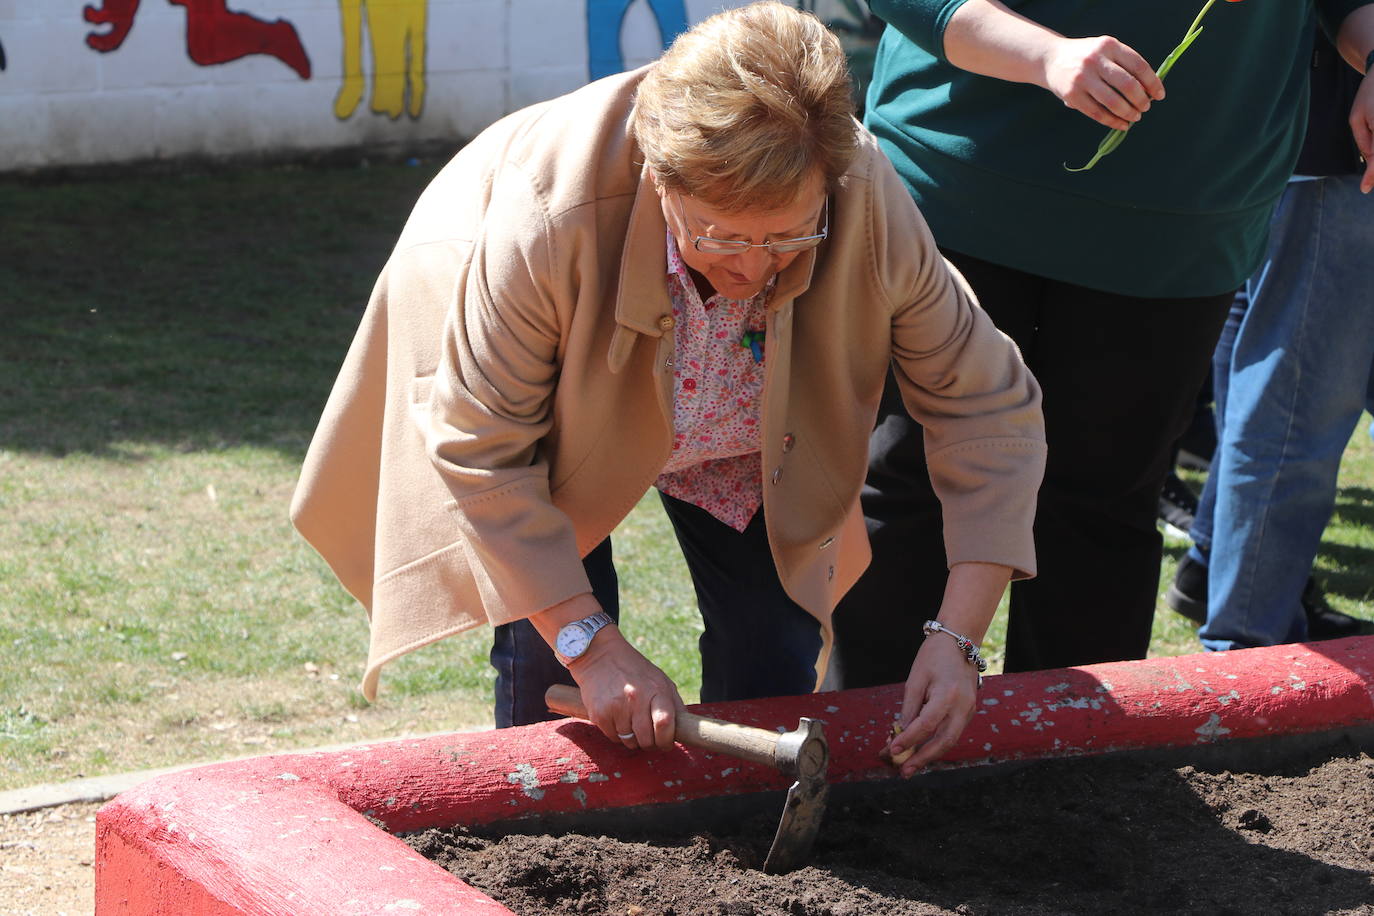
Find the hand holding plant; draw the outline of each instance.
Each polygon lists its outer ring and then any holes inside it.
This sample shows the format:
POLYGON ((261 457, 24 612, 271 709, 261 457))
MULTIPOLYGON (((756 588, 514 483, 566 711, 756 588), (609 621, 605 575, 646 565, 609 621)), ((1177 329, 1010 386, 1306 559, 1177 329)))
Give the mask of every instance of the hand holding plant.
MULTIPOLYGON (((1207 0, 1193 21, 1183 39, 1167 57, 1156 72, 1157 77, 1161 80, 1165 78, 1178 60, 1202 33, 1202 20, 1218 0, 1207 0)), ((1072 172, 1079 172, 1091 169, 1103 158, 1115 150, 1124 140, 1128 128, 1110 130, 1100 143, 1094 155, 1085 165, 1076 168, 1065 165, 1065 169, 1072 172)), ((1227 2, 1241 2, 1241 0, 1227 0, 1227 2)))

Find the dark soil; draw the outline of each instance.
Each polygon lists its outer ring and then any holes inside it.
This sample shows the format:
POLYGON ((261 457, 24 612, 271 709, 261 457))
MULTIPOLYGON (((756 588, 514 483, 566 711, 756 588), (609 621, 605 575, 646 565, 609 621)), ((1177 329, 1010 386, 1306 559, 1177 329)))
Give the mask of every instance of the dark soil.
POLYGON ((1250 772, 1169 764, 1128 757, 1043 762, 974 779, 895 782, 876 790, 834 792, 809 866, 786 875, 766 875, 757 870, 771 842, 776 815, 753 815, 737 828, 675 832, 671 823, 647 842, 596 835, 491 835, 475 829, 429 830, 406 838, 412 847, 523 916, 555 914, 620 914, 624 916, 858 916, 862 914, 1174 914, 1374 914, 1374 758, 1346 744, 1311 752, 1250 772))

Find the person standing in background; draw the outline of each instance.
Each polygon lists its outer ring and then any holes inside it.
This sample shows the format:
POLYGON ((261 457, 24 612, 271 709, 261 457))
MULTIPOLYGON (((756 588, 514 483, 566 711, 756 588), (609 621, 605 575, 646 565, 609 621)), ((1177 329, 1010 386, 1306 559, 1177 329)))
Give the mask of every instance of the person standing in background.
MULTIPOLYGON (((1017 344, 1042 386, 1049 453, 1034 526, 1039 576, 1012 585, 1005 668, 1014 671, 1145 657, 1150 639, 1163 548, 1155 517, 1172 445, 1186 428, 1234 292, 1260 264, 1271 214, 1295 165, 1305 126, 1309 63, 1318 19, 1350 62, 1361 66, 1374 48, 1374 5, 1356 0, 1218 3, 1200 37, 1169 75, 1168 94, 1148 61, 1163 61, 1199 13, 1199 0, 1167 0, 1149 5, 1063 0, 1025 0, 1012 9, 994 0, 874 0, 870 8, 889 24, 879 48, 865 119, 925 214, 946 256, 966 276, 985 310, 1017 344), (1076 171, 1101 140, 1102 126, 1131 130, 1118 150, 1090 171, 1076 171)), ((889 389, 873 437, 863 504, 876 559, 835 613, 838 683, 846 688, 899 680, 923 638, 908 616, 911 605, 937 607, 947 566, 938 536, 941 509, 931 493, 922 454, 922 432, 889 389)), ((1350 116, 1360 148, 1369 155, 1374 124, 1374 81, 1365 80, 1350 116)))
POLYGON ((1346 119, 1364 81, 1320 36, 1313 57, 1310 112, 1303 152, 1273 219, 1265 261, 1237 295, 1213 360, 1218 446, 1190 534, 1195 542, 1181 562, 1165 599, 1174 610, 1202 624, 1199 635, 1205 648, 1220 650, 1356 635, 1366 629, 1362 621, 1328 608, 1310 571, 1335 503, 1339 465, 1366 403, 1374 360, 1374 275, 1368 260, 1374 253, 1374 207, 1359 150, 1346 119))

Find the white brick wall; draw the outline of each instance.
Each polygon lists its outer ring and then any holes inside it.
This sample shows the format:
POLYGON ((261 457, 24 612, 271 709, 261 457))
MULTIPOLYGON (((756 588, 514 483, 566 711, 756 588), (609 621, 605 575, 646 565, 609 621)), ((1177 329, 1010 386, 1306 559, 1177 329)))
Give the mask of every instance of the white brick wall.
MULTIPOLYGON (((394 119, 371 110, 373 58, 365 11, 362 46, 364 96, 348 118, 336 117, 335 102, 343 81, 343 33, 338 0, 230 0, 227 8, 269 23, 279 18, 292 24, 311 63, 311 78, 305 81, 278 58, 257 53, 221 64, 202 66, 190 60, 186 36, 187 9, 164 0, 143 0, 123 46, 105 54, 86 46, 86 35, 110 30, 83 21, 83 5, 101 6, 105 0, 0 0, 0 41, 7 63, 0 75, 0 171, 205 155, 314 150, 374 143, 459 140, 471 136, 506 112, 576 88, 587 80, 586 0, 371 0, 376 7, 427 1, 424 104, 418 118, 405 113, 394 119)), ((646 0, 633 0, 620 35, 627 68, 651 61, 660 52, 658 28, 646 0)), ((740 5, 744 0, 685 0, 691 23, 721 8, 740 5)))

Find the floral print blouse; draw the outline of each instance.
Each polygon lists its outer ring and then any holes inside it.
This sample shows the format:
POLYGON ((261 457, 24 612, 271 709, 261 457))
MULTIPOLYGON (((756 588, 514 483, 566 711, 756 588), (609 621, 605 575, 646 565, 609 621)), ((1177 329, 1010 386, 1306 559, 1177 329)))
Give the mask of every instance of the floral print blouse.
POLYGON ((732 300, 718 294, 703 302, 671 233, 667 237, 668 284, 675 325, 674 394, 674 438, 672 455, 655 485, 663 492, 704 509, 742 533, 763 501, 760 447, 760 401, 764 380, 764 349, 765 305, 774 283, 749 300, 732 300))

